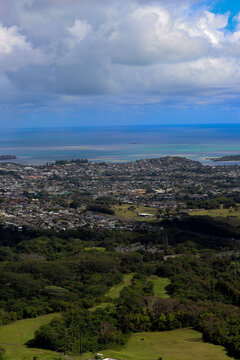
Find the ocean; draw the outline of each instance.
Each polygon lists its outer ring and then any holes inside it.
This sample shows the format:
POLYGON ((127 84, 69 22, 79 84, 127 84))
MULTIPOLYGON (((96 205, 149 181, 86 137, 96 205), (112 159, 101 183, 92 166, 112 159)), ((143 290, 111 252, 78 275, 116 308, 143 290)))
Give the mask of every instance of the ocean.
MULTIPOLYGON (((216 165, 216 163, 206 159, 209 157, 217 157, 225 155, 240 154, 240 124, 212 124, 208 125, 172 125, 150 126, 92 127, 64 128, 47 128, 31 129, 1 130, 0 137, 0 155, 4 155, 9 154, 17 156, 17 160, 13 161, 22 164, 42 164, 62 159, 66 160, 80 158, 85 158, 94 162, 119 162, 134 161, 138 159, 153 158, 171 155, 174 156, 183 156, 193 160, 199 161, 205 164, 216 165)), ((240 164, 240 162, 226 162, 225 164, 240 164)), ((217 162, 218 166, 223 162, 217 162)))

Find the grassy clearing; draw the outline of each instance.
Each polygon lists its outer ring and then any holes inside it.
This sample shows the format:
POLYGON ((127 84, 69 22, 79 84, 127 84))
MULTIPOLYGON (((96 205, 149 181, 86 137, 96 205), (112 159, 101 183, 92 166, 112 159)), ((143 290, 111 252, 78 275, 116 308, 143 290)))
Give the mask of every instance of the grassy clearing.
MULTIPOLYGON (((104 303, 101 303, 95 306, 90 308, 89 311, 93 311, 92 312, 98 309, 103 309, 103 310, 107 308, 108 307, 108 303, 106 302, 102 302, 104 303)), ((112 306, 111 302, 109 305, 110 306, 112 306)))
POLYGON ((50 314, 31 319, 20 320, 8 325, 0 326, 0 344, 6 351, 5 355, 4 360, 32 360, 34 356, 37 356, 38 360, 52 360, 59 359, 59 356, 55 353, 51 351, 44 350, 38 349, 33 349, 27 348, 24 344, 28 341, 34 338, 34 332, 41 326, 50 322, 58 314, 50 314))
POLYGON ((124 205, 117 205, 113 206, 113 210, 114 210, 116 216, 121 218, 133 220, 141 221, 147 221, 156 220, 157 209, 144 206, 140 206, 127 204, 122 204, 124 205), (149 217, 142 217, 137 214, 144 214, 149 214, 149 217))
MULTIPOLYGON (((226 355, 226 352, 223 347, 202 342, 201 333, 188 329, 180 329, 166 332, 146 333, 139 333, 132 335, 129 341, 125 347, 118 351, 103 351, 104 357, 110 357, 122 360, 157 360, 161 355, 164 360, 230 360, 231 358, 226 355)), ((92 357, 90 354, 85 354, 84 358, 92 357)))
POLYGON ((106 249, 102 247, 85 247, 85 250, 88 251, 94 251, 105 252, 106 249))
POLYGON ((126 274, 124 275, 122 283, 119 284, 112 287, 109 292, 109 296, 114 299, 119 297, 120 295, 121 290, 125 287, 130 285, 131 283, 131 281, 134 275, 134 273, 129 273, 131 274, 126 274))
POLYGON ((214 219, 223 223, 226 223, 235 228, 235 231, 240 234, 240 210, 237 210, 232 208, 228 209, 224 209, 222 205, 221 208, 217 209, 209 210, 205 210, 195 211, 189 212, 189 215, 196 216, 209 216, 214 218, 214 219))
POLYGON ((154 295, 165 299, 170 297, 167 292, 166 290, 166 286, 170 284, 170 280, 167 278, 161 278, 156 276, 153 276, 149 277, 149 279, 153 284, 153 287, 154 295))
MULTIPOLYGON (((110 299, 115 299, 119 297, 120 295, 121 290, 125 287, 130 285, 131 283, 131 281, 134 275, 134 273, 129 273, 131 274, 125 274, 121 283, 114 286, 109 290, 109 295, 108 293, 104 295, 107 297, 109 296, 110 299)), ((108 305, 107 301, 91 308, 91 311, 95 311, 97 309, 105 309, 108 305)), ((110 306, 112 305, 110 302, 110 306)))
POLYGON ((228 217, 231 218, 231 217, 235 218, 240 219, 240 209, 237 209, 237 210, 233 208, 228 209, 224 209, 222 205, 219 209, 202 210, 189 212, 189 215, 196 216, 210 216, 215 218, 220 217, 224 218, 228 217))

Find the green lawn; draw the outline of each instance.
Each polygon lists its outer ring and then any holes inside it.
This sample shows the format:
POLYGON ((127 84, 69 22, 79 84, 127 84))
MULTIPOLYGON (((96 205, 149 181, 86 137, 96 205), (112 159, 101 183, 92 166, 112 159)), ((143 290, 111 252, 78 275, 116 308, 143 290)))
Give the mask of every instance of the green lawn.
MULTIPOLYGON (((109 350, 103 351, 104 357, 111 357, 123 360, 157 360, 161 355, 164 360, 230 360, 223 347, 202 342, 200 333, 189 329, 181 329, 166 332, 146 333, 139 333, 132 335, 127 345, 120 350, 109 350)), ((42 325, 46 324, 54 318, 57 314, 51 314, 32 319, 21 320, 5 326, 0 326, 0 346, 5 347, 6 353, 4 360, 33 360, 34 355, 39 360, 56 360, 60 358, 56 353, 50 351, 38 349, 28 349, 24 344, 34 336, 34 332, 42 325)), ((92 354, 84 354, 84 357, 75 357, 75 359, 92 358, 92 354)))
POLYGON ((170 284, 170 280, 167 278, 161 278, 156 276, 153 276, 149 277, 149 279, 153 284, 153 287, 154 295, 163 298, 169 298, 169 296, 167 292, 166 291, 166 286, 170 284))
POLYGON ((104 252, 106 249, 102 247, 98 247, 92 246, 94 247, 85 247, 85 250, 88 251, 95 251, 104 252))
MULTIPOLYGON (((120 295, 121 290, 125 287, 130 285, 131 283, 131 281, 134 275, 134 273, 129 273, 131 274, 125 274, 122 282, 114 286, 110 289, 109 294, 110 299, 115 299, 119 297, 120 295)), ((107 304, 109 303, 105 302, 91 308, 91 311, 95 311, 98 308, 104 309, 109 305, 107 304)), ((108 297, 108 293, 104 295, 107 297, 108 297)))
POLYGON ((210 216, 215 218, 217 217, 221 218, 228 217, 234 217, 240 219, 240 210, 236 210, 232 208, 228 209, 224 209, 222 205, 219 209, 206 210, 194 211, 189 212, 189 215, 196 216, 210 216))
POLYGON ((119 297, 120 295, 121 290, 125 287, 130 285, 131 283, 131 281, 134 275, 134 273, 129 273, 131 274, 125 274, 123 278, 123 281, 119 284, 112 287, 109 292, 109 296, 114 299, 119 297))
POLYGON ((217 209, 207 210, 193 211, 189 212, 189 215, 194 216, 208 216, 212 217, 216 220, 221 222, 226 223, 235 228, 235 230, 239 235, 240 233, 240 210, 236 210, 232 208, 228 209, 223 209, 222 205, 221 208, 217 209))
POLYGON ((140 206, 127 204, 122 204, 124 205, 116 205, 112 207, 114 211, 116 216, 122 218, 140 221, 142 220, 147 221, 152 220, 156 220, 156 215, 158 210, 156 208, 152 208, 144 206, 140 206), (137 215, 142 213, 145 213, 151 215, 148 217, 143 217, 137 215))
MULTIPOLYGON (((127 345, 119 351, 103 351, 104 357, 111 357, 122 360, 157 360, 161 355, 164 360, 228 360, 233 359, 226 355, 226 352, 223 347, 210 344, 202 341, 200 333, 189 329, 180 329, 166 332, 146 333, 139 333, 132 335, 127 345)), ((84 358, 88 357, 86 353, 84 358)))
POLYGON ((50 351, 38 349, 33 349, 27 348, 24 344, 28 341, 34 338, 34 332, 41 326, 50 322, 58 314, 50 314, 31 319, 20 320, 8 325, 0 326, 0 344, 6 351, 5 355, 4 360, 32 360, 35 354, 38 360, 54 360, 59 358, 56 353, 50 351))

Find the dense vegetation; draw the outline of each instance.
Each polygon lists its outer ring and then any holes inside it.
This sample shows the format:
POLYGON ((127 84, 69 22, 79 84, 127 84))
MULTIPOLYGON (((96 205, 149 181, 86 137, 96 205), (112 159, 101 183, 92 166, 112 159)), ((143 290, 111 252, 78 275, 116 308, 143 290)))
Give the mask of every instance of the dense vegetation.
POLYGON ((209 198, 210 199, 198 200, 186 199, 186 204, 187 208, 192 209, 207 209, 205 210, 221 208, 219 207, 222 206, 226 209, 233 208, 239 208, 240 198, 239 194, 234 195, 236 196, 220 196, 209 198))
POLYGON ((232 237, 238 236, 231 227, 208 218, 194 218, 185 217, 172 220, 165 220, 161 223, 168 235, 168 245, 162 237, 159 224, 152 224, 152 230, 145 231, 140 225, 133 231, 95 231, 84 229, 59 233, 23 230, 22 232, 0 228, 0 324, 6 324, 17 319, 32 317, 42 314, 63 311, 63 316, 37 330, 34 340, 27 345, 77 354, 88 351, 95 351, 124 344, 131 333, 146 331, 162 331, 187 327, 191 327, 202 332, 204 339, 213 343, 224 345, 234 356, 240 356, 240 286, 239 273, 240 269, 238 259, 234 257, 234 251, 226 256, 216 253, 216 249, 223 251, 232 250, 238 241, 232 242, 232 237), (165 299, 155 296, 151 275, 170 278, 167 290, 171 298, 165 299), (109 289, 123 280, 123 274, 135 273, 130 285, 123 287, 119 297, 110 299, 109 289), (140 251, 124 252, 114 251, 117 245, 126 245, 138 243, 145 245, 140 251), (175 253, 180 256, 164 260, 162 256, 175 253), (156 246, 157 251, 151 252, 147 251, 148 246, 156 246), (102 303, 106 303, 107 307, 94 307, 102 303))
MULTIPOLYGON (((226 346, 231 353, 236 356, 240 355, 239 341, 240 331, 240 309, 231 305, 232 298, 227 291, 219 286, 223 275, 231 276, 235 266, 227 259, 206 258, 202 259, 188 257, 175 259, 165 264, 155 267, 155 272, 170 276, 172 283, 168 287, 169 292, 176 298, 164 299, 153 296, 153 287, 147 276, 146 272, 137 273, 133 279, 131 285, 123 289, 113 308, 103 310, 99 309, 93 312, 76 308, 66 311, 61 319, 53 321, 36 332, 35 338, 31 345, 56 350, 66 350, 75 354, 80 352, 95 351, 111 346, 123 344, 131 332, 152 331, 162 331, 176 329, 190 326, 202 332, 205 340, 226 346), (214 265, 215 272, 211 271, 214 265)), ((239 286, 239 280, 236 284, 236 291, 239 286)))
POLYGON ((118 242, 129 242, 144 235, 121 232, 117 233, 112 232, 100 233, 88 230, 71 233, 65 232, 56 236, 52 233, 44 234, 40 232, 13 232, 2 229, 0 235, 1 239, 0 254, 0 323, 5 324, 17 319, 32 317, 57 311, 65 311, 72 303, 84 308, 89 308, 103 301, 110 287, 121 282, 124 273, 134 272, 142 263, 143 256, 139 253, 122 254, 108 251, 107 249, 113 247, 115 237, 118 236, 118 242), (101 245, 106 251, 99 251, 101 245), (76 236, 81 236, 81 240, 76 236))
POLYGON ((216 162, 223 161, 239 161, 240 159, 240 155, 238 154, 236 155, 229 155, 216 158, 208 158, 211 160, 216 162))
POLYGON ((0 360, 4 360, 3 359, 5 353, 5 350, 1 347, 0 348, 0 360))

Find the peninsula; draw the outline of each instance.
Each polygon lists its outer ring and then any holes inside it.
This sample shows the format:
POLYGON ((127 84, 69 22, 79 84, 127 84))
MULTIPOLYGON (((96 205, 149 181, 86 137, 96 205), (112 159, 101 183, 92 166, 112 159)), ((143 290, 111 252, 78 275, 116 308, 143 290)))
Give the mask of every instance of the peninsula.
POLYGON ((12 160, 17 159, 17 157, 13 155, 1 155, 0 157, 0 161, 5 160, 12 160))
POLYGON ((213 162, 228 161, 240 161, 240 154, 236 155, 227 155, 222 157, 214 158, 208 158, 208 160, 215 161, 213 162))

